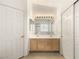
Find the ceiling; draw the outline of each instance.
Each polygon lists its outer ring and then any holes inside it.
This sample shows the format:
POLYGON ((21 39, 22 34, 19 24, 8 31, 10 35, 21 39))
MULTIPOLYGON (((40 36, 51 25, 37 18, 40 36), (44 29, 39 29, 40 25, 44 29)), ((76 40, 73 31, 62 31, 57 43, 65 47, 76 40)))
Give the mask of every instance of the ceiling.
POLYGON ((56 14, 57 13, 57 9, 54 7, 51 8, 51 7, 39 5, 34 4, 32 8, 34 13, 33 14, 37 13, 36 14, 38 13, 41 14, 39 13, 44 14, 56 14))
POLYGON ((37 4, 42 5, 53 7, 63 7, 64 4, 68 4, 68 3, 76 0, 31 0, 33 4, 37 4))
POLYGON ((32 0, 33 5, 34 4, 38 4, 50 6, 61 6, 61 4, 66 0, 32 0))

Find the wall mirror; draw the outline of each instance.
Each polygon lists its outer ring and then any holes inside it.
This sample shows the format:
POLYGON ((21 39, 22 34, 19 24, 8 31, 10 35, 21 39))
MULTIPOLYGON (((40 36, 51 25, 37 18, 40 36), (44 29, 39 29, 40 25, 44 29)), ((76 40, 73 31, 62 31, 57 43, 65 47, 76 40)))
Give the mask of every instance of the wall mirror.
POLYGON ((53 25, 52 27, 53 23, 53 17, 47 17, 43 16, 45 17, 41 16, 40 17, 36 17, 35 20, 35 34, 38 35, 52 35, 53 34, 53 30, 52 32, 53 29, 53 25))

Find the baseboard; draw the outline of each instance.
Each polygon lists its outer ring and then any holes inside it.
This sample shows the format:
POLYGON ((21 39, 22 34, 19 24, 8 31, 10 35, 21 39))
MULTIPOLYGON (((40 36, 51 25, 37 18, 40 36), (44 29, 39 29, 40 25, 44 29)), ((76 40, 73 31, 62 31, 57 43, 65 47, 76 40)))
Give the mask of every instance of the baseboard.
POLYGON ((59 53, 59 51, 30 51, 30 53, 59 53))

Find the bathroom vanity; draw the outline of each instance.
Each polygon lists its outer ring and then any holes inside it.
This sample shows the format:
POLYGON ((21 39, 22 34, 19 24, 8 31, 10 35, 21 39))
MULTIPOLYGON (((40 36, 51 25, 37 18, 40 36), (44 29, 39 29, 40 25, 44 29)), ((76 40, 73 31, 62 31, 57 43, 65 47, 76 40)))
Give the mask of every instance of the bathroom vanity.
POLYGON ((60 38, 30 38, 30 51, 59 51, 60 49, 60 38))
POLYGON ((59 51, 60 49, 60 38, 56 37, 55 36, 54 38, 55 34, 53 30, 54 17, 52 16, 38 16, 34 18, 35 21, 30 20, 30 51, 59 51))

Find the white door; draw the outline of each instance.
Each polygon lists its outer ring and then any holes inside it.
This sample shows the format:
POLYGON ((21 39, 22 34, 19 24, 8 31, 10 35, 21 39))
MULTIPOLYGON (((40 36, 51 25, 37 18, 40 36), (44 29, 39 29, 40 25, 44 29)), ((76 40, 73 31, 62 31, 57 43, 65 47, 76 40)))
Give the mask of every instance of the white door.
POLYGON ((75 5, 75 59, 79 59, 79 0, 75 5))
POLYGON ((15 9, 10 8, 8 7, 0 6, 0 59, 16 59, 23 56, 23 38, 21 37, 23 34, 23 13, 15 9))
POLYGON ((72 48, 74 48, 73 41, 73 6, 72 6, 64 12, 62 16, 62 37, 63 35, 62 40, 62 44, 63 50, 63 54, 65 58, 66 59, 73 59, 74 57, 73 53, 74 49, 72 48))

